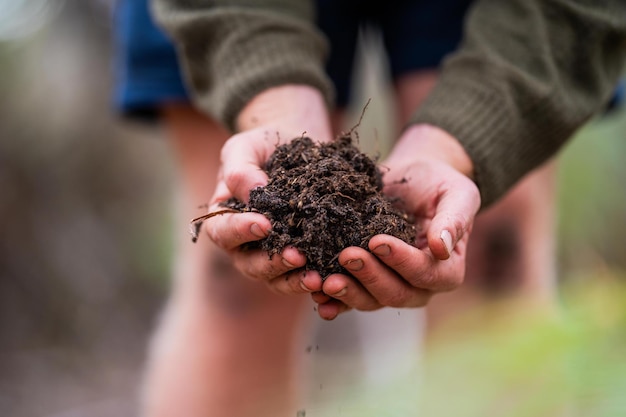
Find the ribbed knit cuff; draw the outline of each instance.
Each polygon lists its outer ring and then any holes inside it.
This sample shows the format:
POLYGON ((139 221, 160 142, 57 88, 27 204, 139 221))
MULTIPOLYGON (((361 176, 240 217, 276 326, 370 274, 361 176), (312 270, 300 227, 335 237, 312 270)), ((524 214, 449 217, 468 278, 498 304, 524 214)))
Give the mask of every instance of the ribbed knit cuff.
POLYGON ((410 120, 411 124, 431 124, 443 129, 459 140, 473 162, 474 168, 474 179, 481 193, 482 207, 488 206, 506 193, 512 185, 528 172, 549 158, 574 130, 568 124, 558 123, 558 118, 552 117, 554 101, 548 100, 531 103, 525 102, 520 107, 519 92, 508 91, 514 85, 503 81, 497 76, 489 81, 490 74, 472 75, 471 70, 456 74, 454 70, 443 74, 437 86, 424 104, 410 120))

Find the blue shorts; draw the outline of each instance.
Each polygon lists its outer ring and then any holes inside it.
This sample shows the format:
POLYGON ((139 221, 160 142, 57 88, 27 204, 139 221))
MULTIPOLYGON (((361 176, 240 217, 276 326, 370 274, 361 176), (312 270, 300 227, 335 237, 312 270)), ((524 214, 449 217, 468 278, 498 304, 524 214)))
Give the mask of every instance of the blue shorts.
MULTIPOLYGON (((317 0, 318 14, 318 25, 328 38, 331 48, 327 69, 336 89, 337 105, 343 108, 349 101, 352 70, 359 29, 366 24, 378 28, 382 36, 393 77, 416 70, 437 67, 445 55, 456 49, 461 38, 463 21, 471 0, 394 0, 388 3, 375 0, 317 0)), ((174 49, 167 37, 155 26, 148 11, 147 0, 118 0, 115 15, 116 78, 115 99, 116 107, 124 114, 138 116, 154 116, 163 103, 188 100, 174 49)))
POLYGON ((318 25, 329 39, 331 51, 327 64, 327 71, 336 88, 337 105, 341 107, 348 104, 354 59, 359 29, 364 26, 380 31, 393 78, 418 70, 437 68, 445 56, 455 50, 461 41, 464 17, 472 0, 392 0, 388 2, 377 0, 318 0, 318 25))
POLYGON ((180 72, 175 51, 169 39, 155 26, 148 9, 147 0, 117 0, 114 16, 115 85, 114 102, 117 109, 124 114, 130 116, 148 117, 157 115, 160 107, 163 103, 175 101, 188 101, 188 96, 180 72))

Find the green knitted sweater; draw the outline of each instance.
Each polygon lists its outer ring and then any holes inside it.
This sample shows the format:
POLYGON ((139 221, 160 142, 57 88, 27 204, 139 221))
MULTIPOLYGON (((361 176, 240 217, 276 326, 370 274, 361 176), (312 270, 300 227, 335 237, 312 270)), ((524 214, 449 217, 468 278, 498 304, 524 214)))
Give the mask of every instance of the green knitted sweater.
MULTIPOLYGON (((459 140, 474 163, 475 177, 485 206, 502 196, 519 178, 554 154, 575 131, 607 102, 623 69, 626 58, 626 0, 476 0, 472 6, 465 23, 464 38, 458 50, 444 61, 440 78, 433 92, 411 119, 411 123, 427 123, 441 127, 459 140)), ((319 88, 332 108, 334 90, 324 71, 324 62, 328 44, 314 24, 314 5, 308 0, 152 0, 154 15, 175 41, 194 100, 200 107, 234 130, 237 115, 249 100, 265 89, 282 84, 306 84, 319 88)))

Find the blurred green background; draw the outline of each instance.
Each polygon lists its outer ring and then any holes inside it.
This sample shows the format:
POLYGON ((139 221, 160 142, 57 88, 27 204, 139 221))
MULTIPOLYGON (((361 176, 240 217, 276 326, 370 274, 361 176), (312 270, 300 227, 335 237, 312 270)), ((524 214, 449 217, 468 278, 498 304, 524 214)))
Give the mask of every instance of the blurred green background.
MULTIPOLYGON (((77 0, 0 0, 0 277, 0 416, 117 416, 134 414, 146 344, 165 296, 170 265, 174 186, 174 174, 169 152, 158 126, 122 121, 112 109, 110 2, 77 0)), ((429 382, 422 391, 428 416, 533 416, 576 415, 600 417, 626 415, 626 272, 626 111, 620 110, 588 124, 560 156, 559 262, 564 311, 552 320, 519 313, 501 314, 508 306, 490 306, 463 320, 483 320, 487 317, 510 317, 478 333, 464 334, 454 322, 448 335, 437 339, 424 360, 429 382)), ((386 410, 393 417, 401 411, 386 410)))

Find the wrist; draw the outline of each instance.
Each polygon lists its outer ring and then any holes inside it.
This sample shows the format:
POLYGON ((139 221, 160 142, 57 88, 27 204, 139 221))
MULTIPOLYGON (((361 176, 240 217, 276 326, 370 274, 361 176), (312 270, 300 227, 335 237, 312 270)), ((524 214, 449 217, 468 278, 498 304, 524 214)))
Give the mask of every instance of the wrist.
POLYGON ((288 134, 299 136, 304 132, 315 141, 324 142, 332 140, 329 113, 324 97, 320 91, 311 86, 294 84, 269 88, 257 95, 242 109, 237 118, 236 123, 238 131, 244 131, 264 126, 272 126, 288 134))
POLYGON ((471 159, 459 141, 454 137, 444 130, 433 125, 425 124, 417 124, 407 127, 394 147, 391 157, 403 159, 407 158, 434 159, 442 161, 449 165, 469 178, 474 180, 474 167, 471 159))

